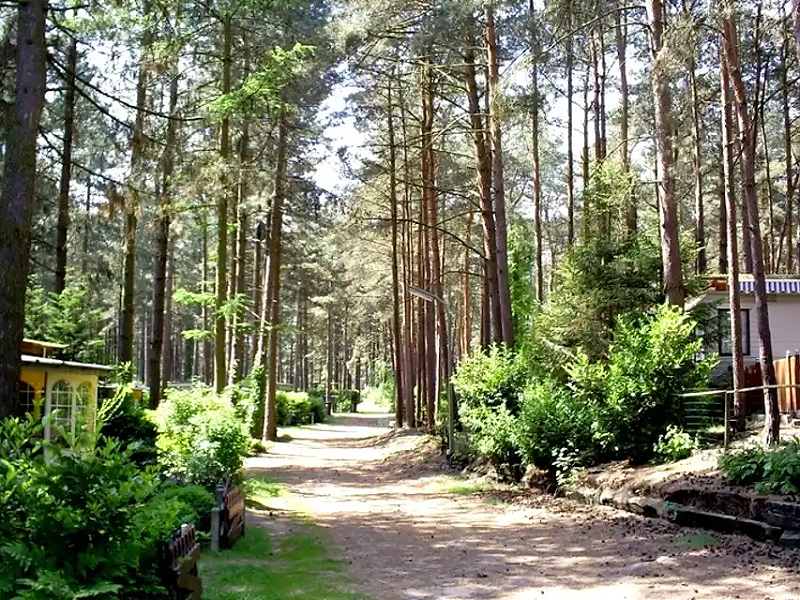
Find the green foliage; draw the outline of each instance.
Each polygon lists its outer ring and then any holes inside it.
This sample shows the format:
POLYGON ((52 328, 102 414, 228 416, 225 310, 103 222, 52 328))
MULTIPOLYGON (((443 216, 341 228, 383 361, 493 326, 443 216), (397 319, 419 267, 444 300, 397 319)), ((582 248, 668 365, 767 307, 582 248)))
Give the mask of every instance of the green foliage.
POLYGON ((485 407, 492 408, 505 407, 512 415, 518 412, 520 394, 525 387, 528 368, 512 350, 499 346, 493 346, 487 353, 481 352, 474 353, 461 362, 453 379, 454 386, 459 399, 459 408, 461 412, 485 407))
POLYGON ((149 417, 145 410, 134 404, 131 399, 126 399, 115 413, 102 424, 102 435, 118 440, 123 448, 130 451, 132 460, 140 466, 155 465, 157 460, 157 450, 156 445, 158 434, 158 430, 155 424, 149 417))
POLYGON ((68 345, 62 354, 66 358, 89 362, 102 362, 105 358, 103 338, 99 335, 103 325, 102 311, 95 308, 88 294, 88 283, 82 280, 76 284, 66 287, 61 294, 52 293, 40 286, 30 287, 27 292, 25 316, 25 337, 68 345))
POLYGON ((703 342, 695 337, 696 323, 685 313, 667 306, 660 306, 652 315, 640 317, 629 315, 620 317, 614 330, 614 341, 609 350, 607 363, 594 362, 587 354, 582 353, 570 369, 574 387, 583 401, 595 411, 595 438, 601 458, 629 458, 637 462, 648 461, 652 456, 654 446, 669 425, 677 425, 681 415, 681 404, 677 395, 689 388, 700 388, 707 384, 714 362, 710 359, 695 361, 703 342))
POLYGON ((337 390, 338 410, 343 411, 356 412, 361 399, 361 394, 359 390, 351 389, 337 390))
POLYGON ((159 429, 158 446, 160 461, 170 475, 184 482, 212 488, 227 475, 237 473, 242 467, 244 457, 249 454, 250 438, 247 426, 229 400, 219 397, 208 388, 197 387, 190 390, 169 390, 166 400, 160 404, 155 414, 155 419, 159 429))
POLYGON ((313 55, 315 49, 311 46, 296 43, 291 49, 275 48, 264 57, 261 69, 247 76, 241 87, 227 94, 222 95, 208 105, 208 110, 212 115, 220 117, 237 113, 274 114, 285 105, 281 98, 280 92, 303 72, 306 60, 313 55))
POLYGON ((611 340, 614 325, 619 315, 630 313, 641 313, 662 301, 660 283, 661 256, 659 247, 647 236, 619 241, 596 238, 572 246, 562 262, 557 274, 558 285, 537 323, 537 334, 553 345, 571 351, 581 350, 593 359, 599 359, 604 355, 611 340))
POLYGON ((543 376, 527 366, 528 354, 495 348, 487 354, 476 354, 462 362, 454 379, 460 402, 460 417, 469 434, 472 450, 496 462, 533 464, 560 477, 573 468, 609 459, 630 459, 636 462, 648 461, 656 453, 663 459, 671 459, 693 447, 693 442, 669 427, 679 424, 682 408, 678 395, 687 388, 698 388, 707 382, 713 361, 695 361, 702 342, 695 337, 696 322, 683 312, 662 305, 651 314, 623 316, 617 320, 606 362, 594 361, 583 351, 565 369, 569 376, 566 383, 553 376, 543 376))
POLYGON ((184 504, 178 501, 155 505, 153 501, 159 480, 154 471, 139 469, 116 441, 108 439, 93 445, 62 447, 48 444, 47 459, 38 451, 37 424, 7 420, 0 427, 0 509, 0 597, 43 600, 97 596, 105 598, 136 599, 162 598, 165 594, 156 574, 157 544, 179 525, 184 504))
POLYGON ((190 485, 186 486, 168 482, 162 485, 154 499, 158 499, 159 502, 170 503, 177 501, 181 504, 181 511, 178 516, 180 524, 195 524, 200 531, 209 532, 211 525, 211 511, 216 505, 214 493, 201 486, 190 485))
POLYGON ((508 235, 508 269, 512 311, 513 329, 517 333, 516 346, 520 347, 526 343, 526 339, 532 332, 532 321, 536 304, 534 289, 533 273, 535 252, 534 241, 535 237, 531 223, 526 220, 517 220, 512 223, 508 235))
POLYGON ((788 443, 774 449, 766 449, 761 446, 754 445, 735 451, 728 452, 720 457, 720 467, 727 480, 734 485, 754 486, 759 493, 786 494, 792 494, 800 492, 800 439, 793 439, 788 443))
POLYGON ((515 430, 515 439, 524 462, 552 472, 567 468, 590 464, 593 458, 593 443, 592 434, 593 418, 592 411, 568 388, 552 379, 546 379, 540 382, 535 382, 524 391, 521 410, 515 430))
POLYGON ((666 432, 660 436, 654 448, 654 462, 661 463, 672 462, 684 459, 689 457, 696 452, 699 446, 696 439, 695 439, 675 425, 669 425, 666 432))
POLYGON ((278 421, 278 425, 283 426, 290 426, 303 425, 312 423, 312 416, 314 423, 324 422, 325 418, 325 405, 324 400, 316 396, 312 398, 309 394, 302 392, 278 392, 276 397, 278 421))

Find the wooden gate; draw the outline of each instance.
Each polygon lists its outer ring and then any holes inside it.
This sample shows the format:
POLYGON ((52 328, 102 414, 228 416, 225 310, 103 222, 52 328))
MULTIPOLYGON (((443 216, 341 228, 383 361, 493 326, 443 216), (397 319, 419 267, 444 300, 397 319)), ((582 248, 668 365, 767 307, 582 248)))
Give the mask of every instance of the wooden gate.
POLYGON ((163 584, 167 589, 171 600, 201 600, 202 594, 202 583, 199 577, 198 564, 201 552, 200 544, 196 541, 196 531, 194 525, 184 526, 168 541, 161 544, 159 550, 161 577, 163 584))
POLYGON ((243 488, 239 486, 234 486, 230 478, 226 478, 216 489, 217 503, 219 518, 218 541, 217 548, 231 548, 239 538, 244 535, 245 525, 245 500, 243 488))

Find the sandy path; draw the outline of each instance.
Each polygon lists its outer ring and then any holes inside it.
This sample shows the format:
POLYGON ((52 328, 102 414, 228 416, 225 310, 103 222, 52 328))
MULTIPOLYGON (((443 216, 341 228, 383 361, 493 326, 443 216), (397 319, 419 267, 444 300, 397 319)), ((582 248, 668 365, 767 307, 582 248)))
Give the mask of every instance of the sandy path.
POLYGON ((247 467, 286 484, 316 522, 330 529, 339 554, 348 560, 357 590, 376 600, 459 599, 633 599, 800 600, 800 554, 743 538, 675 527, 666 522, 645 519, 602 507, 587 507, 539 495, 527 496, 520 504, 496 505, 480 497, 443 494, 432 469, 420 464, 419 436, 390 434, 388 417, 360 416, 337 418, 334 423, 291 432, 292 442, 276 444, 268 455, 252 459, 247 467))

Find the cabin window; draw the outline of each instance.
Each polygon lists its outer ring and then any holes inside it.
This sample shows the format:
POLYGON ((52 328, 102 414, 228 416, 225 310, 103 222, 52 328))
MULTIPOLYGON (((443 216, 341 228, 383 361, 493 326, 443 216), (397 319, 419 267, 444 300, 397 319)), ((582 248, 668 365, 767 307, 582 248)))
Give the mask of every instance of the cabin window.
POLYGON ((61 425, 66 431, 71 433, 73 429, 74 403, 74 391, 72 385, 66 381, 61 380, 55 383, 52 388, 51 395, 50 413, 52 417, 50 422, 53 433, 55 436, 55 425, 61 425))
MULTIPOLYGON (((732 356, 732 341, 730 333, 730 309, 718 309, 718 329, 719 333, 718 348, 718 352, 720 356, 732 356)), ((740 309, 741 317, 741 332, 742 352, 744 356, 749 356, 751 352, 750 327, 750 309, 740 309)))
POLYGON ((20 381, 20 387, 19 398, 21 413, 24 414, 28 413, 32 414, 34 413, 35 397, 35 391, 33 387, 24 381, 20 381))

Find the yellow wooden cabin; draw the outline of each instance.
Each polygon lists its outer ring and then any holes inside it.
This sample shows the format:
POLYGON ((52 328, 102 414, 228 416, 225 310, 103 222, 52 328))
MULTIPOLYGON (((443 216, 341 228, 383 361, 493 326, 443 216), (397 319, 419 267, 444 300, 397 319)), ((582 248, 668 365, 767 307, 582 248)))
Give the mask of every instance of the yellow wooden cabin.
POLYGON ((65 345, 25 339, 23 343, 21 360, 20 405, 22 411, 32 413, 37 420, 55 413, 52 419, 45 426, 45 437, 51 438, 51 425, 56 422, 70 432, 74 432, 79 415, 85 423, 93 423, 97 405, 99 379, 102 374, 112 371, 111 367, 102 365, 67 361, 55 358, 65 345))

